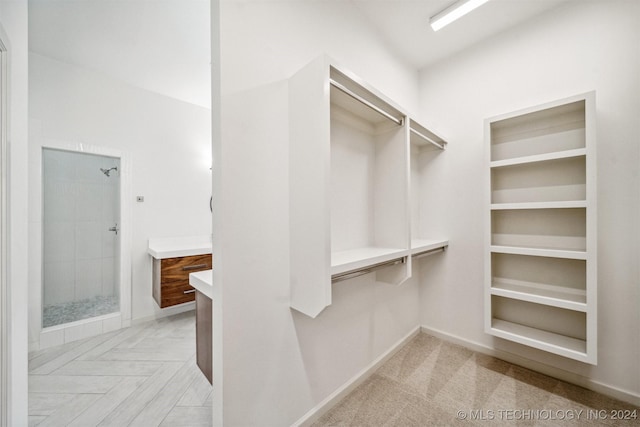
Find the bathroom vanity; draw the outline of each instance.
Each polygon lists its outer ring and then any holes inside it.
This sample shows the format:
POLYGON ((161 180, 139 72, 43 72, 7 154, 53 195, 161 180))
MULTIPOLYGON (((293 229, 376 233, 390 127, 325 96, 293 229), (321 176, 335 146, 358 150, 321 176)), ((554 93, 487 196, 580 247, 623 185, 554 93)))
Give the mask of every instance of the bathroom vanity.
POLYGON ((193 237, 167 238, 149 239, 148 253, 153 257, 153 285, 152 290, 153 298, 159 306, 163 308, 194 301, 196 291, 189 283, 189 273, 203 271, 212 269, 212 245, 210 236, 195 236, 193 237))

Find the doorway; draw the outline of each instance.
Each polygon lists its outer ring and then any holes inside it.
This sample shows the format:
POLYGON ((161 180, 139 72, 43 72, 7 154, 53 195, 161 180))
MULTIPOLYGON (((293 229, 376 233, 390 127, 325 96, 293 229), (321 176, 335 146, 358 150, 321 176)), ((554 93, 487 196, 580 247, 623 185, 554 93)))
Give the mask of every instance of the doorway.
POLYGON ((120 205, 120 159, 102 155, 43 148, 42 156, 43 198, 43 269, 42 292, 42 329, 115 313, 120 311, 119 257, 120 205))
POLYGON ((39 279, 30 298, 30 351, 39 350, 130 326, 131 320, 131 182, 130 164, 127 155, 118 150, 85 144, 42 139, 36 144, 40 147, 37 157, 40 167, 33 168, 34 191, 40 194, 39 202, 40 221, 33 233, 41 238, 33 240, 33 245, 40 245, 33 252, 39 256, 37 275, 39 279))

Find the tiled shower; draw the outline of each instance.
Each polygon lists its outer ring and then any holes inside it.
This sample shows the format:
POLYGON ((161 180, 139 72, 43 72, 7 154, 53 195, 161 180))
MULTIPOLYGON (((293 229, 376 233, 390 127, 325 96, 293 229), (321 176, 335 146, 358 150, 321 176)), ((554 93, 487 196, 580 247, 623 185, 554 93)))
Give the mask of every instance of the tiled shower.
POLYGON ((42 327, 45 328, 112 313, 119 312, 119 261, 120 159, 101 155, 43 148, 43 298, 42 327))

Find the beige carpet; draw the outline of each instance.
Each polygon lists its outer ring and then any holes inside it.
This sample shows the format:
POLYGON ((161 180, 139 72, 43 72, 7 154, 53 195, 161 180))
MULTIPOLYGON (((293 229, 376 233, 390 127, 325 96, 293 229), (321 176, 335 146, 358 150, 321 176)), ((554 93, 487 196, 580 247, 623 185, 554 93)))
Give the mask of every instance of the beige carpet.
POLYGON ((421 333, 398 352, 371 377, 320 419, 314 426, 481 426, 494 425, 517 426, 601 426, 640 426, 640 409, 628 404, 582 388, 464 348, 421 333))

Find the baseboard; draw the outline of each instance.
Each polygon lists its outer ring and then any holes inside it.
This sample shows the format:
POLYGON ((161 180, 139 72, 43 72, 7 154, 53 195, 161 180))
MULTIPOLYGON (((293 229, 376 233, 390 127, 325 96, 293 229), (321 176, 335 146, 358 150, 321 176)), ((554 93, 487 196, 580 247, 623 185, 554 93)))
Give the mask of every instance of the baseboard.
POLYGON ((633 405, 640 406, 640 395, 633 392, 602 383, 586 377, 517 355, 507 352, 495 349, 479 343, 472 341, 435 329, 426 326, 422 326, 421 331, 428 334, 449 342, 460 345, 474 351, 500 359, 508 362, 579 386, 620 400, 629 403, 633 405))
POLYGON ((138 318, 134 318, 129 321, 129 325, 132 326, 139 325, 151 321, 178 314, 186 312, 195 310, 195 302, 188 302, 180 305, 163 309, 157 312, 152 315, 138 318))
POLYGON ((342 399, 373 374, 377 369, 394 355, 400 349, 420 332, 420 327, 417 327, 408 334, 393 345, 390 349, 374 360, 371 364, 360 371, 339 388, 313 408, 298 420, 291 425, 298 427, 305 427, 310 426, 342 399))

